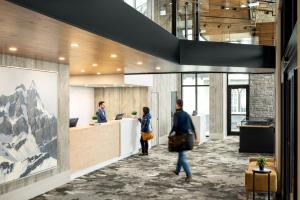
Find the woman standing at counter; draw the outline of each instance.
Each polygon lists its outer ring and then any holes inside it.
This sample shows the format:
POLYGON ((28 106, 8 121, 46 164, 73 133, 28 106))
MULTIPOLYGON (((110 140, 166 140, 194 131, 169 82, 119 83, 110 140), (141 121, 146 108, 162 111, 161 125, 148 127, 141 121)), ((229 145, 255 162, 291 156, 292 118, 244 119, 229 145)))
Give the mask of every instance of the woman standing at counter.
POLYGON ((142 149, 142 153, 139 155, 148 155, 148 141, 143 139, 143 133, 148 133, 152 131, 151 128, 151 118, 150 109, 147 107, 143 107, 143 116, 141 120, 141 131, 142 133, 140 141, 142 149))

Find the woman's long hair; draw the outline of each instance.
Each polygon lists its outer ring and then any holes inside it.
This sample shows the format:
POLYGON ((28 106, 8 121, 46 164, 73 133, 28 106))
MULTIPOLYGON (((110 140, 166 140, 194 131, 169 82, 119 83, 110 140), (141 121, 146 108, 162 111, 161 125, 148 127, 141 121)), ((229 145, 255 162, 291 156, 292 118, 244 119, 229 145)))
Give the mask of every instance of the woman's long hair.
POLYGON ((149 107, 143 107, 143 114, 145 115, 149 113, 150 111, 149 107))

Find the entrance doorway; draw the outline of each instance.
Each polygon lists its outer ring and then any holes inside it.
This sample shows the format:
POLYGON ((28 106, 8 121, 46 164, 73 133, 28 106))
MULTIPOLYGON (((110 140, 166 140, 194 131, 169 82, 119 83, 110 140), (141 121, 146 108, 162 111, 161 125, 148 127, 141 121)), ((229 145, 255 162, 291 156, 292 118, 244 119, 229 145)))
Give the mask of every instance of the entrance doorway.
POLYGON ((227 120, 227 125, 228 129, 227 131, 228 135, 239 135, 240 130, 239 126, 244 119, 248 119, 249 117, 249 86, 247 85, 229 85, 228 88, 227 103, 228 101, 227 110, 228 115, 227 120))

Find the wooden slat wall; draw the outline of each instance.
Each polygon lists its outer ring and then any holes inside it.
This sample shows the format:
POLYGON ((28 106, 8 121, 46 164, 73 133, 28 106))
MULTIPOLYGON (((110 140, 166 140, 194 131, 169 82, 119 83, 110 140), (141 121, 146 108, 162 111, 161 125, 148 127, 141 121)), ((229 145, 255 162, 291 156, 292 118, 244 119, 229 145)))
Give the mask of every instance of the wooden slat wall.
MULTIPOLYGON (((171 129, 172 124, 171 117, 171 91, 178 91, 179 79, 180 75, 174 74, 156 74, 158 75, 153 75, 154 79, 153 83, 153 87, 148 88, 144 87, 126 88, 95 88, 95 110, 98 108, 97 103, 101 100, 105 101, 106 105, 107 115, 108 119, 114 119, 117 113, 124 113, 128 116, 131 116, 131 111, 137 111, 140 117, 142 113, 142 107, 146 106, 150 107, 150 112, 152 109, 152 107, 158 107, 158 114, 159 122, 158 126, 160 138, 160 143, 165 143, 167 140, 167 136, 171 129), (158 94, 159 100, 158 105, 153 105, 151 101, 153 93, 158 94)), ((152 120, 152 127, 157 125, 155 120, 152 120)))
POLYGON ((97 110, 99 101, 105 101, 106 107, 107 116, 108 120, 116 119, 115 118, 115 116, 120 113, 124 113, 126 117, 130 117, 132 111, 137 111, 139 116, 141 116, 143 107, 146 106, 150 107, 150 105, 148 99, 148 88, 146 87, 128 87, 124 88, 120 87, 116 87, 114 88, 95 88, 95 111, 97 110))
POLYGON ((275 23, 273 22, 269 22, 267 23, 257 23, 256 26, 256 35, 258 36, 259 40, 259 44, 262 45, 274 46, 275 44, 275 39, 274 41, 275 35, 275 23))

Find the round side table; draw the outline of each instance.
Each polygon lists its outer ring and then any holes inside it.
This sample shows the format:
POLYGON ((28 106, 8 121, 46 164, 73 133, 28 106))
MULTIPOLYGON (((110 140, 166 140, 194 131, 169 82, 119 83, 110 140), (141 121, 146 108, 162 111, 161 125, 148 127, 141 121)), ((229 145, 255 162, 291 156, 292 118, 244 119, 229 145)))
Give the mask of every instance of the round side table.
POLYGON ((270 175, 272 170, 268 168, 265 167, 264 170, 260 170, 259 168, 256 168, 252 170, 253 174, 253 200, 255 200, 255 174, 268 174, 268 199, 270 200, 270 175))

